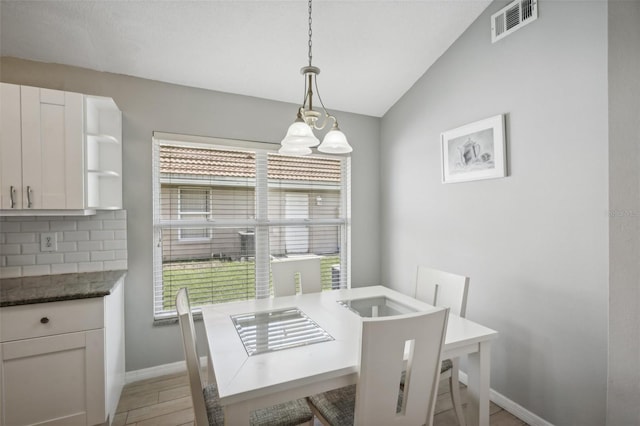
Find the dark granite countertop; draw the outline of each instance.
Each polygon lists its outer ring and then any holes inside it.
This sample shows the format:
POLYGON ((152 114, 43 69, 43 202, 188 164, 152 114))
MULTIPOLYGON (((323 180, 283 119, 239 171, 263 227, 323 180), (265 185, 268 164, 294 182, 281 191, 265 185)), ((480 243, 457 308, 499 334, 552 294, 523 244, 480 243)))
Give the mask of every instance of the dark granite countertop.
POLYGON ((0 307, 40 303, 87 298, 102 297, 109 295, 114 287, 127 272, 125 269, 115 271, 108 271, 79 273, 0 279, 0 307))

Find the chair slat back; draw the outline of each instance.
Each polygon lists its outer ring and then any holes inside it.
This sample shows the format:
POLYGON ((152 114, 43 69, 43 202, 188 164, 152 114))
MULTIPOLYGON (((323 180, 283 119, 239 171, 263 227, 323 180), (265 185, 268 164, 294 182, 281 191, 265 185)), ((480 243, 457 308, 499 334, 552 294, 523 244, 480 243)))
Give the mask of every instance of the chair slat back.
POLYGON ((196 426, 204 426, 208 425, 208 421, 205 402, 203 392, 203 383, 201 375, 199 359, 196 348, 196 337, 193 319, 187 289, 182 287, 177 293, 176 302, 176 307, 181 331, 186 362, 195 417, 195 422, 196 426))
POLYGON ((446 332, 448 309, 440 309, 429 313, 416 313, 394 316, 362 319, 362 334, 359 377, 356 389, 355 425, 383 424, 388 425, 421 425, 433 417, 440 371, 441 351, 446 332), (410 340, 410 353, 406 368, 406 376, 400 412, 397 412, 401 375, 404 368, 405 343, 410 340))
POLYGON ((290 258, 271 261, 271 269, 273 281, 274 297, 296 295, 296 274, 300 273, 300 280, 301 292, 304 294, 322 291, 320 257, 312 257, 306 258, 290 258))
POLYGON ((465 317, 469 282, 469 277, 467 277, 433 269, 423 266, 418 266, 416 283, 415 298, 433 305, 450 308, 451 312, 461 317, 465 317))

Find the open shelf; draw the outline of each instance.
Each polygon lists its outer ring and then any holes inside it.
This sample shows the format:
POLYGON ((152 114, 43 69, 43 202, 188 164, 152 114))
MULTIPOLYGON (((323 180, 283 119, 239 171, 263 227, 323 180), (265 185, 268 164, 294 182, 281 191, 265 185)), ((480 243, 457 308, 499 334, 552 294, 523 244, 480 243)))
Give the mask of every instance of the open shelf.
POLYGON ((122 146, 121 113, 114 101, 110 98, 94 96, 86 96, 85 100, 86 116, 85 124, 87 193, 88 205, 96 209, 122 209, 122 146))
POLYGON ((87 141, 89 142, 106 143, 111 143, 118 144, 120 143, 119 139, 115 136, 107 134, 102 134, 88 133, 87 136, 87 141))
POLYGON ((87 171, 87 172, 95 175, 99 177, 120 177, 120 173, 116 172, 117 171, 105 170, 97 170, 91 169, 87 171))

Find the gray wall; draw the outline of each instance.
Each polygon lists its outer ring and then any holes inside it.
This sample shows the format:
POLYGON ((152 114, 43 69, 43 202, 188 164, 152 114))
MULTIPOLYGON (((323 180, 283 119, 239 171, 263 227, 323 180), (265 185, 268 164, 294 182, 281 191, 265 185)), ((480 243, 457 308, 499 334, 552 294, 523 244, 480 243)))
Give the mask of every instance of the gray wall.
MULTIPOLYGON (((181 360, 183 356, 178 326, 153 326, 152 307, 152 225, 151 142, 152 132, 157 131, 279 143, 295 115, 297 105, 155 82, 148 80, 72 67, 41 63, 3 57, 0 64, 0 79, 6 82, 113 97, 123 113, 123 153, 124 207, 127 211, 128 225, 128 273, 125 290, 126 340, 126 370, 130 371, 181 360)), ((379 282, 379 210, 379 118, 336 112, 354 150, 352 157, 352 278, 354 286, 379 282)), ((291 84, 303 84, 302 79, 291 84)), ((198 333, 202 336, 202 330, 198 324, 198 333)))
POLYGON ((601 425, 605 424, 607 372, 608 248, 607 2, 540 2, 539 19, 492 45, 490 35, 490 16, 507 3, 495 1, 383 118, 381 127, 382 279, 390 287, 411 292, 418 263, 471 277, 467 316, 500 332, 492 350, 492 388, 546 420, 559 425, 601 425), (506 114, 509 174, 507 178, 445 185, 441 183, 439 132, 502 113, 506 114))
POLYGON ((610 269, 609 310, 609 366, 607 424, 611 426, 640 425, 640 328, 640 237, 639 233, 640 205, 640 1, 609 1, 609 201, 611 217, 609 228, 610 269))

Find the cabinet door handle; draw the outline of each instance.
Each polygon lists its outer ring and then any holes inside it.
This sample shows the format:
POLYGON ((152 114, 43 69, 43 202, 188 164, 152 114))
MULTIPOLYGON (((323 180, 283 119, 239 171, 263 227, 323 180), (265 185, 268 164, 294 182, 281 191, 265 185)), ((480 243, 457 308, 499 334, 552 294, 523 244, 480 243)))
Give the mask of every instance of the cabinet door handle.
POLYGON ((32 204, 33 205, 31 197, 32 193, 32 188, 29 186, 27 186, 27 192, 28 208, 32 208, 32 204))
POLYGON ((15 188, 14 186, 10 186, 10 208, 15 208, 15 188))
POLYGON ((40 321, 42 324, 46 324, 50 321, 48 317, 42 317, 40 320, 40 321))

